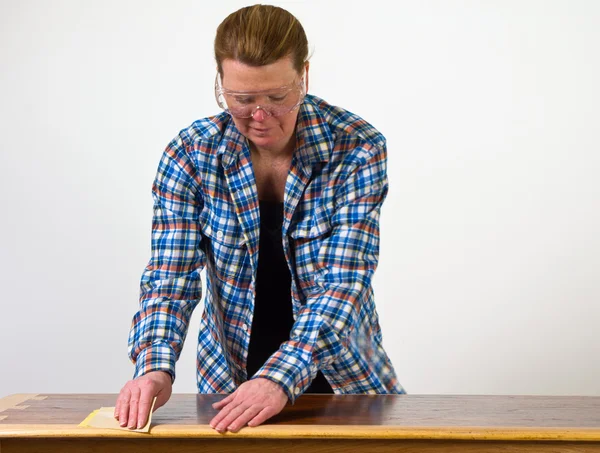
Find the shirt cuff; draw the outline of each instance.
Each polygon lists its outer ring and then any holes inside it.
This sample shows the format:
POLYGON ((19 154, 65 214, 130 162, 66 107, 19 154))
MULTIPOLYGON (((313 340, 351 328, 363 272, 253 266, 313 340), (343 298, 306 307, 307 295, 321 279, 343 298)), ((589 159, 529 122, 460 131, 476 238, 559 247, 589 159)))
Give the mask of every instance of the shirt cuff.
POLYGON ((288 397, 291 404, 308 388, 318 371, 316 365, 311 361, 309 361, 309 355, 290 344, 292 342, 285 342, 279 350, 272 355, 263 366, 252 378, 266 378, 280 385, 288 397))
POLYGON ((172 383, 175 381, 175 366, 176 358, 175 353, 169 344, 154 344, 143 349, 138 355, 135 362, 135 368, 134 379, 153 371, 163 371, 170 374, 172 383))

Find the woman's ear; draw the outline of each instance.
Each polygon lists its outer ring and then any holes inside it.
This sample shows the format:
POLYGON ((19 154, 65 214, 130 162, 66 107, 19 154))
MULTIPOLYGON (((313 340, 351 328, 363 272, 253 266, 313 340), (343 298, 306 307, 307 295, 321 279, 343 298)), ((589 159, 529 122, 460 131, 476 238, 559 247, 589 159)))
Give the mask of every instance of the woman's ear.
POLYGON ((309 85, 309 69, 310 63, 308 60, 305 64, 305 92, 308 93, 309 85))

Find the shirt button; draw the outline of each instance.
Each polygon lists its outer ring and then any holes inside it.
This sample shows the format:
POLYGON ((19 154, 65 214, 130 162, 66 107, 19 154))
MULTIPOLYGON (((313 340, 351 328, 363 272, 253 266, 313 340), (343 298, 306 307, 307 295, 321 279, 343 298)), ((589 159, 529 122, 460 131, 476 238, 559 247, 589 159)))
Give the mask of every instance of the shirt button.
POLYGON ((223 233, 222 231, 218 231, 217 234, 217 238, 221 239, 223 237, 223 233))
POLYGON ((297 387, 295 389, 295 395, 299 395, 300 391, 300 389, 301 388, 297 387))
POLYGON ((248 331, 248 327, 247 324, 243 324, 242 327, 242 329, 246 332, 248 331))

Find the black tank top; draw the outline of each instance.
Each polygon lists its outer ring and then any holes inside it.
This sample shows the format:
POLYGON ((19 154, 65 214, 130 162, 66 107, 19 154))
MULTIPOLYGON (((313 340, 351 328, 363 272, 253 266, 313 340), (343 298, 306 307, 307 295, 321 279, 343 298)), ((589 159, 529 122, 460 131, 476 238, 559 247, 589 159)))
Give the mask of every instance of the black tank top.
MULTIPOLYGON (((291 276, 284 254, 282 240, 283 203, 260 200, 260 230, 259 257, 256 287, 255 304, 247 362, 247 373, 249 377, 253 376, 264 364, 272 354, 278 350, 281 344, 289 339, 294 321, 291 297, 291 276)), ((332 393, 334 392, 320 370, 305 393, 332 393)))

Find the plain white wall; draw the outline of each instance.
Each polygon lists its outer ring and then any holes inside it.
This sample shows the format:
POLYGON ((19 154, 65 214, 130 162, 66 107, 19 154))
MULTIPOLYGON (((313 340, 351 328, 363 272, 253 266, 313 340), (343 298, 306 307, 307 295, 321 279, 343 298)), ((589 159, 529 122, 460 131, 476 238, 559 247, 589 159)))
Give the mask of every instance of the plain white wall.
MULTIPOLYGON (((311 92, 363 116, 388 136, 390 193, 382 214, 382 252, 374 286, 386 345, 402 383, 409 393, 600 395, 600 87, 600 1, 554 1, 330 1, 279 1, 303 22, 312 49, 311 92)), ((127 357, 127 334, 137 306, 139 278, 150 254, 151 186, 162 150, 171 138, 196 119, 218 112, 212 93, 215 67, 211 50, 216 27, 229 13, 249 3, 237 1, 1 1, 0 6, 0 115, 1 220, 0 396, 20 392, 68 392, 117 393, 134 371, 127 357)), ((195 392, 196 311, 179 365, 174 392, 195 392)))

